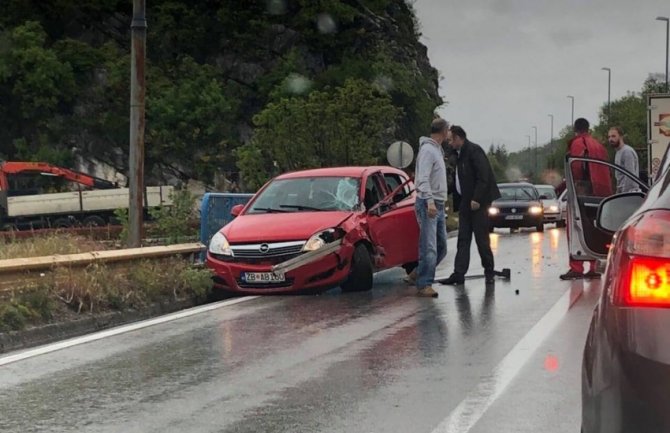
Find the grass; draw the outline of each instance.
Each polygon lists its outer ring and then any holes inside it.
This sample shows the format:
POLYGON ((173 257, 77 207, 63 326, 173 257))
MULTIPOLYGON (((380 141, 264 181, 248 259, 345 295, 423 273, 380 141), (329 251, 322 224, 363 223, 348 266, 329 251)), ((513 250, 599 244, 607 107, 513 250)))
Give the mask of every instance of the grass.
POLYGON ((103 243, 92 240, 85 237, 68 234, 59 233, 46 235, 23 240, 13 239, 0 239, 0 260, 6 259, 19 258, 36 257, 52 255, 59 255, 79 253, 106 249, 103 243))
POLYGON ((194 268, 187 261, 177 258, 135 262, 125 269, 98 264, 93 264, 85 268, 60 268, 51 274, 37 287, 26 287, 15 289, 9 298, 0 300, 0 332, 22 329, 29 325, 68 320, 83 314, 94 314, 112 311, 139 310, 156 303, 167 304, 186 299, 203 302, 208 298, 212 287, 210 270, 194 268))

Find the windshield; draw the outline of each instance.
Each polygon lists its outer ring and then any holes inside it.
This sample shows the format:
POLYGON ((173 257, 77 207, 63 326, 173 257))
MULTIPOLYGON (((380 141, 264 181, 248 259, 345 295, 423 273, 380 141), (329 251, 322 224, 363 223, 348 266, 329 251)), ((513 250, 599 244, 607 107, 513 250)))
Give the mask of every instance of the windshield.
POLYGON ((544 195, 549 199, 556 199, 557 197, 555 191, 553 187, 536 187, 540 195, 544 195))
POLYGON ((504 187, 500 187, 501 196, 500 200, 511 201, 530 201, 537 200, 538 196, 535 189, 533 187, 525 186, 506 186, 504 187))
POLYGON ((253 214, 277 212, 332 211, 354 211, 358 206, 359 202, 360 180, 356 178, 346 177, 313 177, 309 178, 302 178, 275 180, 259 195, 247 213, 253 214))

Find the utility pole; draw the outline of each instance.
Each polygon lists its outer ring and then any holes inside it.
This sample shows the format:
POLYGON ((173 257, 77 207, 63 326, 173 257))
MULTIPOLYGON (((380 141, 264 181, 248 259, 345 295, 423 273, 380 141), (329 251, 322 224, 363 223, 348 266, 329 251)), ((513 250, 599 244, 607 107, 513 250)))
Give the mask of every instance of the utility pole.
POLYGON ((670 93, 670 89, 668 79, 668 74, 670 50, 670 18, 666 17, 659 17, 655 18, 660 21, 665 21, 666 25, 666 47, 665 78, 665 87, 666 93, 670 93))
POLYGON ((529 171, 533 170, 532 169, 532 160, 531 141, 531 137, 530 135, 526 135, 526 136, 528 139, 528 161, 529 171))
POLYGON ((128 247, 141 247, 144 203, 144 144, 145 122, 145 97, 146 93, 145 80, 146 34, 147 30, 146 13, 146 0, 133 0, 133 19, 131 25, 131 85, 130 108, 130 144, 129 167, 129 192, 128 247))
POLYGON ((607 119, 607 123, 609 124, 611 120, 611 72, 611 68, 607 67, 604 67, 601 69, 608 72, 608 100, 607 119))
POLYGON ((537 154, 538 140, 537 136, 538 134, 538 130, 537 126, 533 126, 533 127, 535 134, 535 138, 534 145, 535 143, 534 162, 534 171, 536 178, 537 176, 538 169, 537 162, 537 154))
POLYGON ((574 126, 574 96, 566 96, 571 99, 571 127, 574 126))
MULTIPOLYGON (((551 120, 550 133, 550 148, 553 153, 553 134, 554 122, 554 118, 553 114, 548 114, 551 120)), ((547 161, 545 159, 545 167, 548 168, 553 168, 553 165, 552 167, 548 167, 547 161)))

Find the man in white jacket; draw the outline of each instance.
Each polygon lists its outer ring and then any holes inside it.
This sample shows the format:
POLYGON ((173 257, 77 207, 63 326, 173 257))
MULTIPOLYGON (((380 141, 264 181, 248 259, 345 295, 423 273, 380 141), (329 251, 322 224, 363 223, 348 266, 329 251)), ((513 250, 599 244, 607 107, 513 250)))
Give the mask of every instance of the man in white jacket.
POLYGON ((449 126, 445 119, 434 119, 431 125, 431 137, 420 137, 420 146, 416 162, 416 169, 415 182, 417 194, 415 208, 420 231, 418 268, 409 279, 415 279, 418 290, 418 295, 422 297, 437 297, 438 293, 433 289, 436 267, 444 258, 447 252, 445 203, 447 199, 447 185, 446 168, 442 143, 446 140, 449 126))

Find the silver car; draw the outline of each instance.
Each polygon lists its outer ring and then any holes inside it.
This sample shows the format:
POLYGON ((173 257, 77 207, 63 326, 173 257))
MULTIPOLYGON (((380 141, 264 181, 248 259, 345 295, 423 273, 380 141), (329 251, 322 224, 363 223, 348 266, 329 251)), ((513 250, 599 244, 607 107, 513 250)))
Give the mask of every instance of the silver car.
POLYGON ((544 213, 544 223, 556 223, 557 227, 562 227, 566 224, 561 211, 561 205, 555 191, 554 187, 551 185, 535 185, 535 187, 538 191, 543 205, 544 213))

